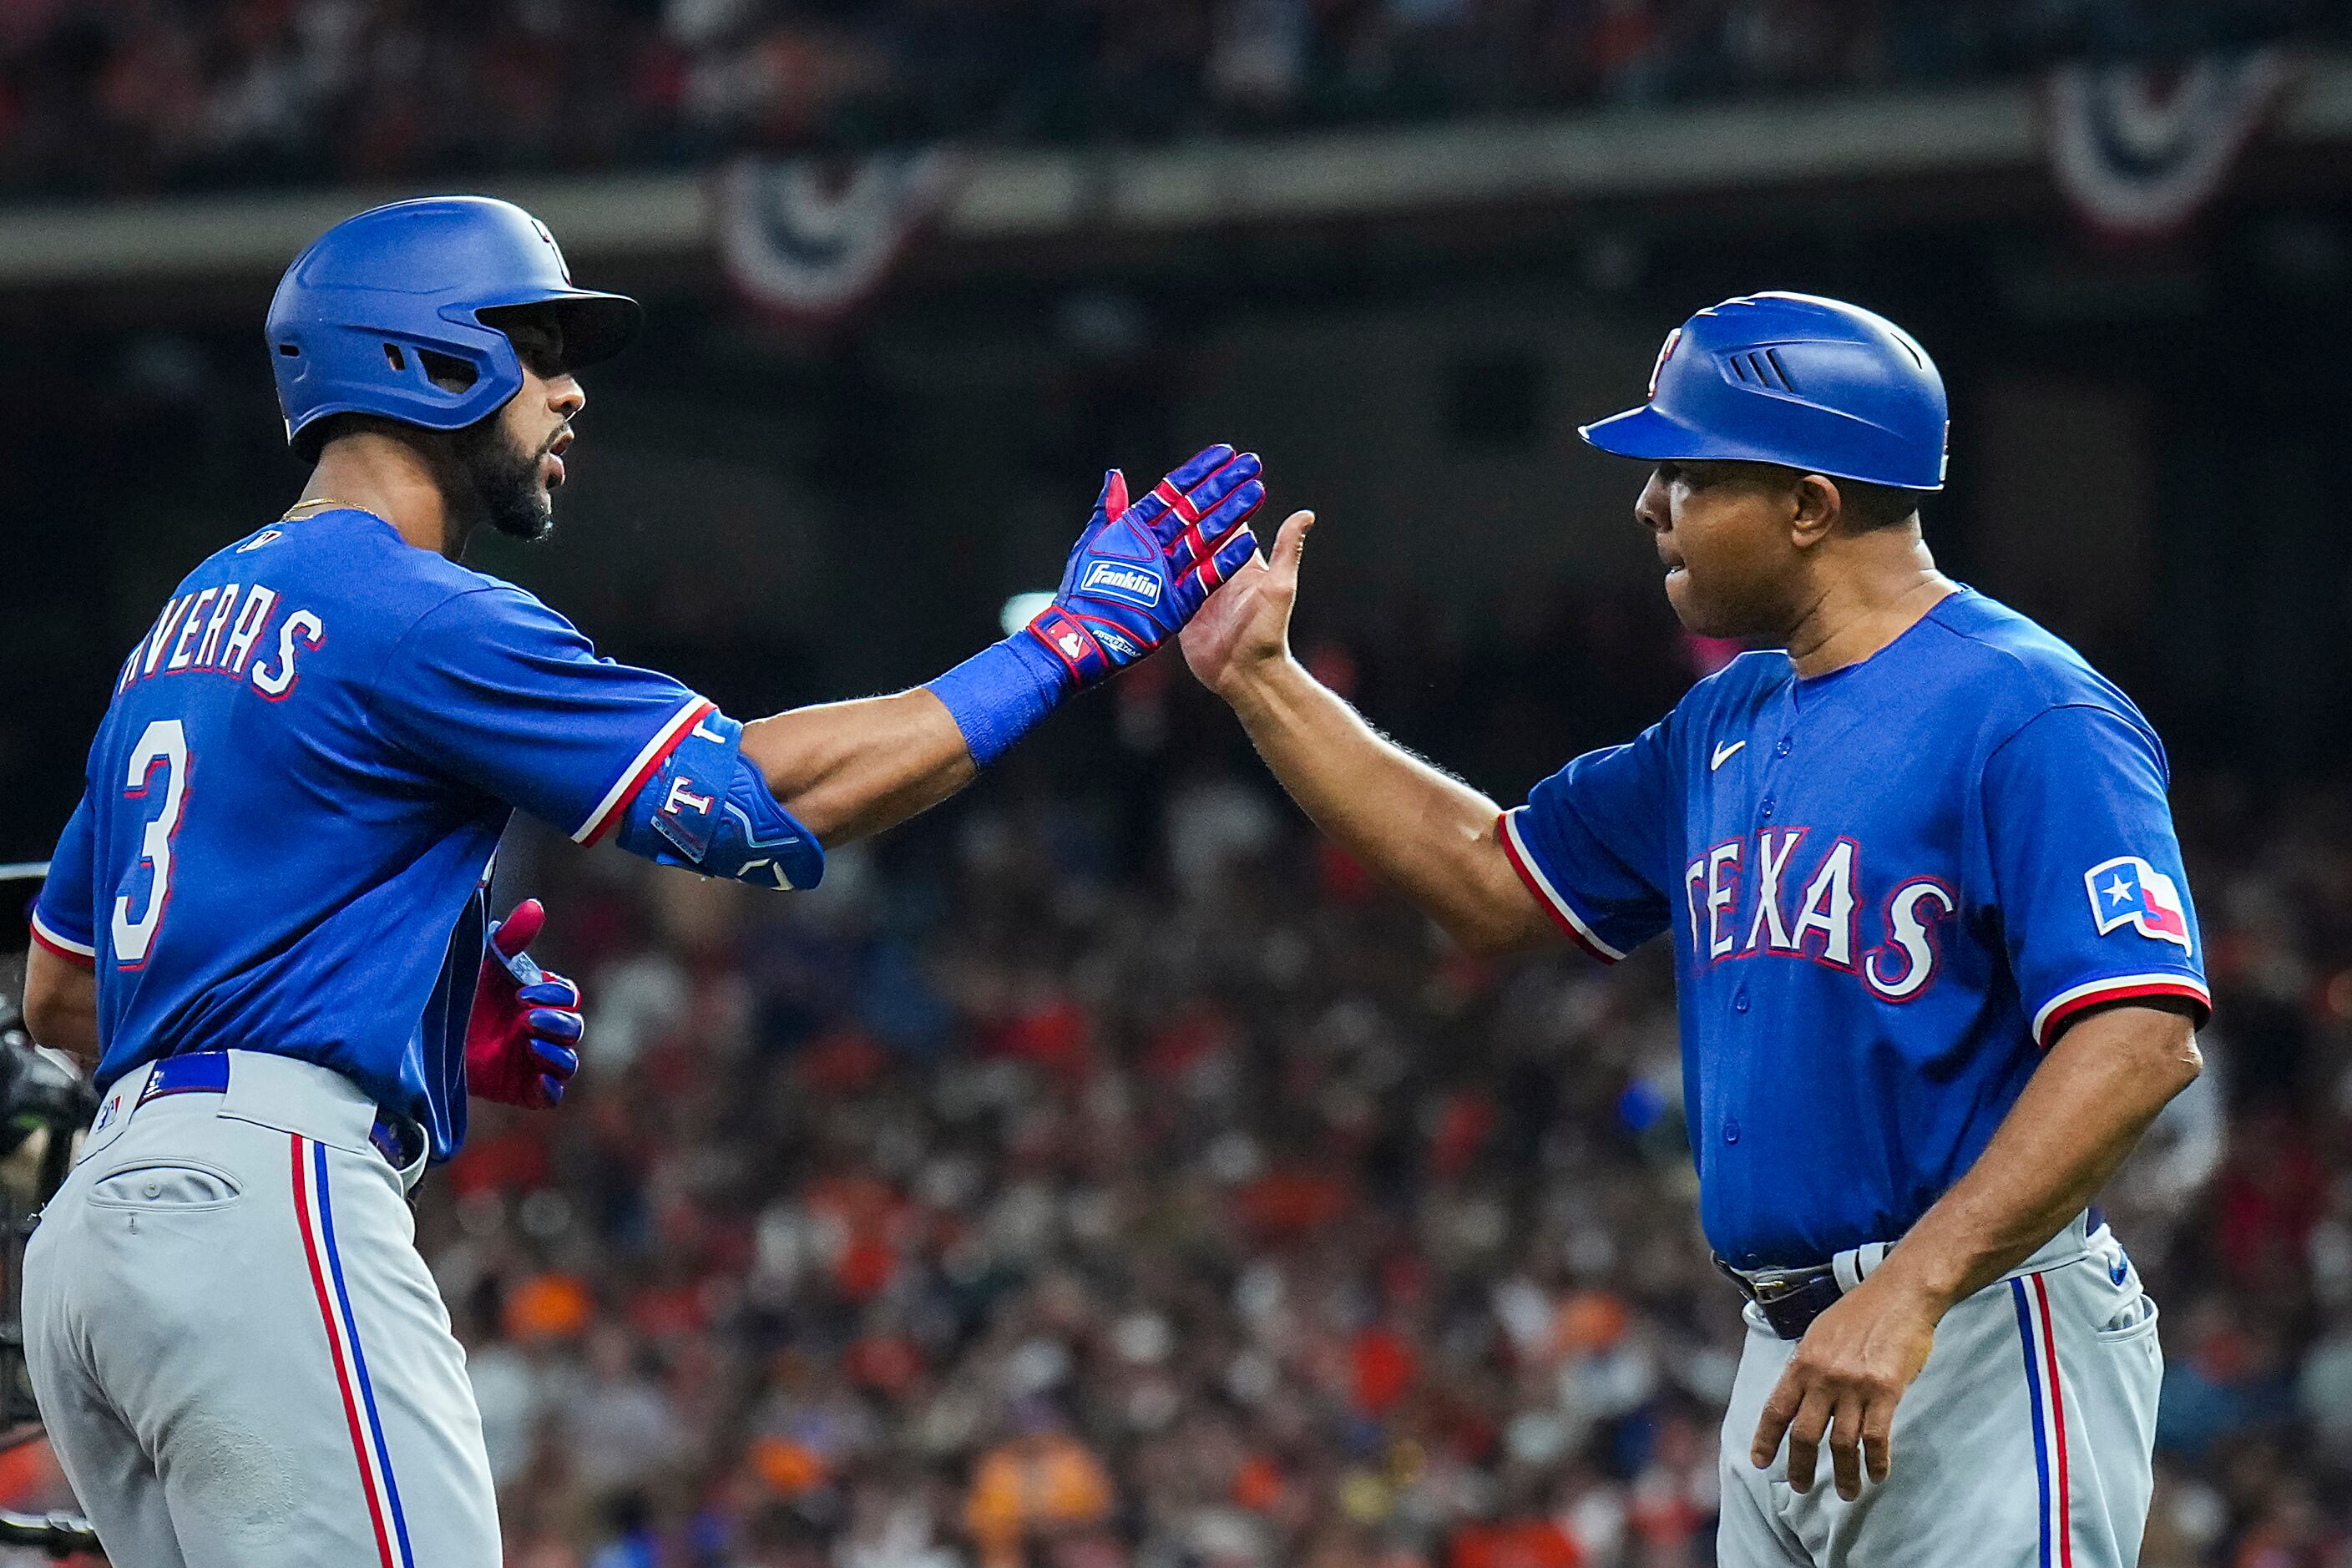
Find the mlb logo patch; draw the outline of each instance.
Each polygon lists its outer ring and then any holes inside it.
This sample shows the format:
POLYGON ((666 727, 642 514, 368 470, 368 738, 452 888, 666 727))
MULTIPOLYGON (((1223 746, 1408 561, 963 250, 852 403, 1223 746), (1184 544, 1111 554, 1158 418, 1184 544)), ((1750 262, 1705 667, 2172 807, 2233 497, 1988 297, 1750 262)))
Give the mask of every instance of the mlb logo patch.
POLYGON ((1048 647, 1081 682, 1107 674, 1111 667, 1109 658, 1084 626, 1056 607, 1042 612, 1031 624, 1028 630, 1048 647))
POLYGON ((2085 873, 2085 882, 2098 933, 2103 936, 2129 923, 2146 937, 2175 942, 2187 952, 2192 946, 2184 900, 2172 879, 2139 857, 2124 855, 2101 863, 2085 873))
POLYGON ((121 1108, 121 1095, 118 1093, 110 1098, 102 1107, 91 1129, 93 1132, 103 1131, 114 1121, 121 1108))

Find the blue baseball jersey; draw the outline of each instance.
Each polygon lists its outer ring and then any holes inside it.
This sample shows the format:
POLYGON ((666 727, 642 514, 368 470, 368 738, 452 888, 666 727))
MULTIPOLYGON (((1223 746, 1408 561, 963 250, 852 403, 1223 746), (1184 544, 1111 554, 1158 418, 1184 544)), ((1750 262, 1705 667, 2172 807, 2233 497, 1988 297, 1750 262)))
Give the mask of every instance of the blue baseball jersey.
POLYGON ((89 757, 84 790, 34 910, 35 939, 96 970, 101 1055, 99 1087, 165 1055, 232 1047, 275 1052, 330 1067, 426 1131, 436 1158, 455 1151, 465 1132, 464 1037, 485 942, 485 889, 499 837, 517 807, 585 843, 609 832, 634 795, 688 742, 713 753, 703 777, 725 781, 740 731, 671 677, 601 659, 576 628, 524 591, 411 545, 373 513, 341 509, 265 528, 208 559, 182 583, 123 666, 89 757))
POLYGON ((1580 756, 1501 820, 1504 847, 1541 904, 1574 939, 1607 962, 1663 931, 1675 939, 1685 1109, 1701 1184, 1701 1223, 1715 1250, 1739 1267, 1815 1265, 1849 1247, 1899 1237, 1977 1159, 2060 1028, 2088 1006, 2130 998, 2170 997, 2209 1007, 2198 929, 2167 798, 2168 765, 2158 739, 2130 700, 2057 637, 1986 595, 1958 591, 1869 660, 1801 680, 1783 652, 1750 652, 1692 688, 1669 716, 1631 743, 1580 756))

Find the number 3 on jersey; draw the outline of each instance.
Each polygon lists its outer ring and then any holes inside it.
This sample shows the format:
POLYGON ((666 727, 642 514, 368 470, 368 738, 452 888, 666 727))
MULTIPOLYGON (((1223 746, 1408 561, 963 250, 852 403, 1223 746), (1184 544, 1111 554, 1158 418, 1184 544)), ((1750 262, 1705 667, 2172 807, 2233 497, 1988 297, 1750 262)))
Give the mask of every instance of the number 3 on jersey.
POLYGON ((127 970, 143 966, 168 902, 172 870, 172 840, 181 824, 190 763, 183 723, 175 718, 151 721, 131 753, 124 786, 125 798, 141 799, 152 795, 156 771, 163 771, 162 808, 142 831, 140 862, 131 868, 114 901, 110 930, 117 965, 127 970), (141 914, 132 916, 137 875, 142 867, 152 868, 141 914))

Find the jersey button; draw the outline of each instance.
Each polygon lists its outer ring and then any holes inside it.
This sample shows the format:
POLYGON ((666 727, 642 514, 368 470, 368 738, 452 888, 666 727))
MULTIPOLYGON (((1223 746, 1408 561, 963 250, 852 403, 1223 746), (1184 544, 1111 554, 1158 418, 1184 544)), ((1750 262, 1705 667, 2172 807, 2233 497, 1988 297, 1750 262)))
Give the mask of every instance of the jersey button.
POLYGON ((1775 754, 1781 757, 1788 756, 1792 749, 1792 741, 1787 737, 1783 737, 1778 742, 1775 748, 1775 754))
POLYGON ((1745 1014, 1749 1010, 1750 1003, 1748 994, 1743 987, 1736 993, 1731 1005, 1736 1013, 1745 1014))
POLYGON ((1769 820, 1772 817, 1775 810, 1775 801, 1771 796, 1762 798, 1759 807, 1759 815, 1762 819, 1769 820))
POLYGON ((1727 1144, 1737 1144, 1740 1137, 1740 1128, 1736 1119, 1727 1119, 1723 1127, 1723 1137, 1727 1144))

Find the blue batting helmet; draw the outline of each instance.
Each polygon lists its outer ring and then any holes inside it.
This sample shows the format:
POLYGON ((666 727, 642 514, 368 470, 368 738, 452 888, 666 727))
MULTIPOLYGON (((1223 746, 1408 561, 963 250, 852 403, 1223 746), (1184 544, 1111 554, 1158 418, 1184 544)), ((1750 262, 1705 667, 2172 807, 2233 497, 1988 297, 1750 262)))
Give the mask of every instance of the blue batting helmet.
POLYGON ((550 307, 561 326, 564 367, 573 369, 611 357, 636 333, 643 311, 633 299, 574 288, 558 245, 545 225, 510 203, 474 195, 407 200, 361 213, 330 228, 298 257, 278 283, 265 329, 289 444, 314 422, 335 414, 362 412, 437 430, 460 429, 502 406, 524 385, 522 370, 513 343, 484 313, 512 307, 550 307))
POLYGON ((1926 491, 1943 487, 1948 420, 1945 387, 1933 362, 1911 336, 1882 316, 1843 301, 1796 293, 1769 292, 1732 299, 1698 312, 1667 337, 1654 371, 1646 405, 1580 429, 1586 441, 1608 453, 1655 460, 1735 459, 1777 464, 1829 476, 1926 491))

